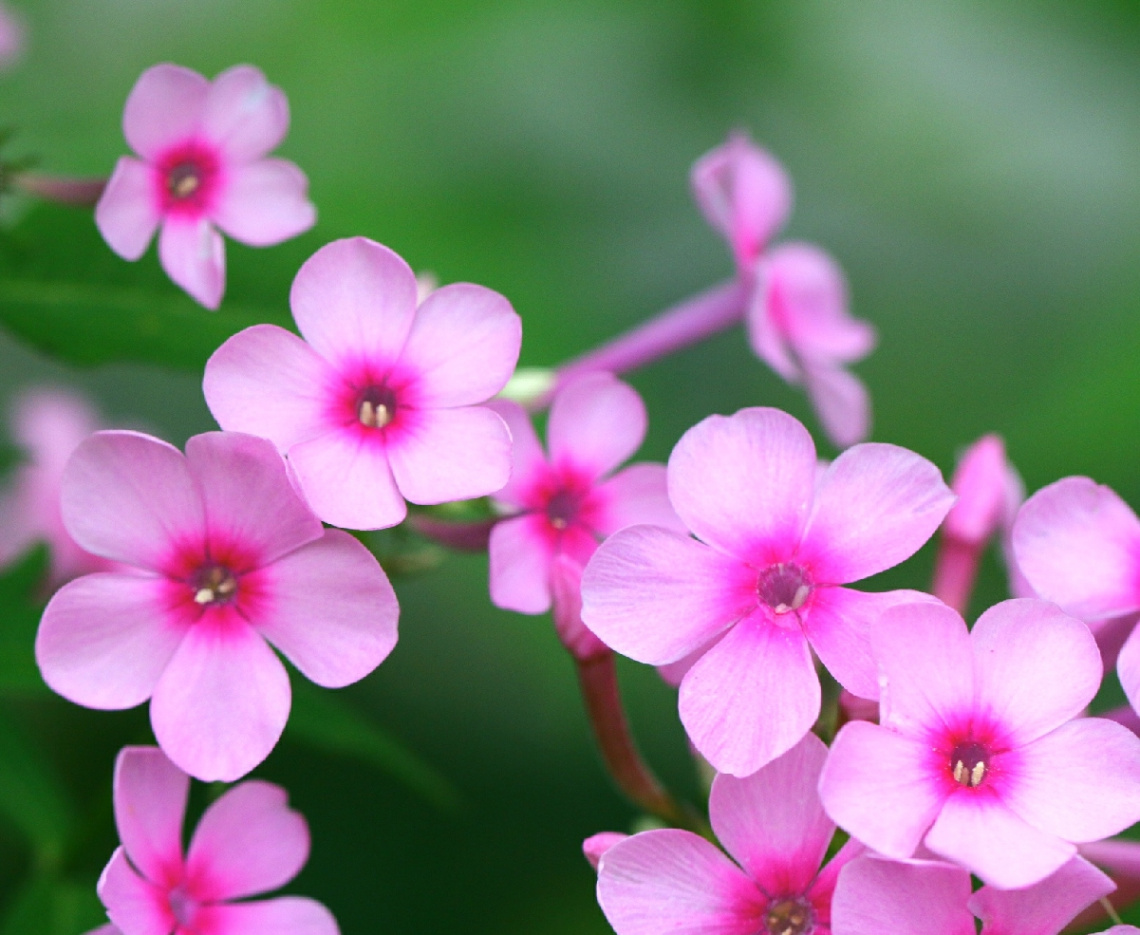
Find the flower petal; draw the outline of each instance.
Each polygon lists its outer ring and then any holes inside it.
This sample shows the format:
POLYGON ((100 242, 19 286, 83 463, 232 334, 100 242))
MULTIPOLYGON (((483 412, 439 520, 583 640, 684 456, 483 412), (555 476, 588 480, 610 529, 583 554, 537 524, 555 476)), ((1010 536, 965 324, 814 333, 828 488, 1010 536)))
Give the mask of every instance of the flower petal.
POLYGON ((339 378, 330 365, 297 336, 275 325, 262 324, 250 327, 229 338, 210 356, 205 368, 203 391, 210 410, 222 429, 259 435, 273 441, 283 453, 296 444, 329 431, 330 424, 326 414, 329 387, 335 385, 339 378))
POLYGON ((1084 477, 1067 477, 1044 488, 1028 499, 1016 517, 1012 538, 1018 568, 1039 596, 1057 603, 1065 610, 1087 621, 1119 616, 1140 608, 1140 583, 1137 563, 1140 552, 1140 523, 1135 514, 1115 492, 1084 477))
POLYGON ((266 591, 272 595, 270 608, 252 624, 308 678, 322 687, 337 688, 353 683, 373 671, 389 654, 397 642, 398 602, 389 580, 372 553, 355 538, 339 530, 327 530, 322 538, 295 551, 265 569, 266 591))
POLYGON ((185 628, 175 619, 164 614, 165 581, 157 578, 114 573, 95 573, 68 583, 55 594, 45 610, 36 639, 36 659, 45 680, 54 691, 81 705, 106 710, 130 708, 148 699, 184 636, 185 628))
POLYGON ((874 724, 858 721, 846 724, 837 734, 820 779, 820 796, 826 812, 839 826, 875 850, 898 860, 910 857, 942 806, 944 796, 926 767, 929 756, 929 745, 874 724))
POLYGON ((1038 882, 1056 871, 1076 854, 1075 846, 1023 820, 996 796, 983 790, 964 790, 950 794, 924 841, 931 850, 964 866, 986 883, 1001 889, 1023 888, 1038 882))
POLYGON ((305 544, 319 539, 324 531, 320 522, 294 488, 287 473, 285 461, 270 442, 263 438, 236 432, 211 432, 192 437, 186 444, 186 457, 192 474, 199 487, 205 510, 209 542, 215 553, 227 547, 235 548, 259 567, 270 563, 305 544))
POLYGON ((621 530, 604 542, 587 565, 583 577, 583 621, 607 646, 638 661, 654 665, 674 662, 705 644, 756 608, 755 572, 746 565, 692 539, 658 527, 636 526, 621 530))
POLYGON ((210 84, 203 103, 200 131, 223 150, 227 159, 237 163, 245 163, 259 158, 278 146, 286 134, 289 123, 289 107, 284 93, 277 87, 270 85, 262 72, 251 65, 237 65, 219 74, 210 84))
POLYGON ((549 610, 551 605, 550 572, 554 554, 553 544, 545 529, 547 524, 544 516, 529 514, 501 521, 492 529, 489 542, 489 586, 491 599, 495 606, 520 613, 539 614, 549 610))
POLYGON ((182 829, 190 783, 189 777, 179 769, 157 747, 124 747, 116 758, 113 787, 115 820, 121 842, 133 866, 151 882, 161 887, 171 887, 180 882, 183 868, 182 847, 182 829))
POLYGON ((168 216, 163 223, 159 238, 159 255, 162 267, 174 282, 205 307, 212 310, 219 306, 225 286, 225 257, 222 237, 207 218, 187 218, 168 216))
POLYGON ((827 756, 827 747, 814 734, 808 733, 796 745, 752 775, 742 779, 722 773, 713 782, 709 804, 711 823, 720 843, 744 868, 761 889, 770 894, 803 894, 817 874, 829 846, 835 827, 822 808, 817 790, 820 773, 827 756))
POLYGON ((224 192, 211 218, 223 232, 242 243, 260 247, 274 245, 310 229, 316 222, 316 208, 308 198, 308 181, 304 173, 293 163, 282 159, 263 159, 250 164, 233 168, 227 174, 224 192))
POLYGON ((731 417, 710 416, 686 432, 675 447, 668 462, 669 496, 678 514, 700 539, 758 565, 789 560, 799 540, 811 503, 817 459, 810 435, 796 419, 774 408, 743 409, 731 417))
POLYGON ((968 908, 983 921, 983 931, 988 933, 999 932, 1003 935, 1036 935, 1059 932, 1073 920, 1079 912, 1116 888, 1111 879, 1084 859, 1075 857, 1038 884, 1023 889, 1001 890, 988 886, 983 887, 970 898, 968 908))
POLYGON ((928 861, 893 861, 870 854, 850 862, 840 873, 831 906, 831 930, 852 935, 975 935, 975 922, 966 907, 971 887, 969 874, 961 868, 940 862, 928 861))
POLYGON ((896 565, 917 551, 933 534, 955 500, 934 464, 907 449, 880 443, 865 443, 846 450, 829 466, 817 487, 814 506, 799 554, 811 567, 817 583, 843 584, 857 581, 896 565))
POLYGON ((1009 769, 1011 782, 1001 790, 1006 804, 1029 824, 1069 841, 1082 843, 1096 841, 1119 832, 1140 820, 1140 739, 1123 725, 1101 718, 1080 718, 1066 724, 1015 752, 1016 758, 1009 769))
POLYGON ((1117 659, 1117 672, 1122 687, 1134 711, 1140 712, 1140 626, 1136 626, 1132 631, 1120 649, 1117 659))
POLYGON ((754 884, 713 845, 689 831, 663 829, 639 833, 612 846, 600 857, 597 896, 602 909, 617 935, 658 935, 666 930, 672 935, 755 935, 767 901, 754 884))
POLYGON ((130 92, 125 105, 123 117, 123 131, 128 143, 137 154, 149 160, 161 154, 162 150, 189 137, 195 132, 205 103, 209 82, 202 76, 187 68, 165 63, 147 69, 140 77, 130 92))
POLYGON ((335 241, 321 248, 303 264, 292 285, 290 301, 295 321, 303 337, 318 353, 336 366, 362 360, 391 364, 397 359, 411 329, 416 307, 416 279, 408 265, 393 251, 366 238, 358 237, 335 241))
POLYGON ((486 406, 497 413, 507 425, 511 438, 511 473, 507 484, 496 493, 494 499, 518 510, 536 506, 531 495, 534 488, 548 473, 546 457, 529 416, 519 404, 505 400, 494 400, 486 406))
POLYGON ((114 431, 96 433, 79 445, 66 467, 61 486, 61 508, 64 522, 73 538, 84 548, 103 557, 148 568, 162 568, 174 543, 202 538, 204 530, 204 510, 185 458, 176 448, 156 438, 136 432, 114 431))
POLYGON ((1016 745, 1027 744, 1080 714, 1098 691, 1103 673, 1100 652, 1087 626, 1047 601, 1022 599, 1005 601, 985 611, 975 624, 971 636, 975 656, 976 689, 979 706, 984 706, 1009 732, 1016 745))
POLYGON ((95 221, 101 235, 114 252, 123 258, 132 261, 139 259, 146 250, 161 220, 161 206, 155 196, 151 167, 131 157, 121 157, 95 208, 95 221))
POLYGON ((326 523, 348 529, 379 529, 398 525, 406 515, 406 504, 396 486, 384 447, 364 440, 354 428, 330 432, 290 447, 288 456, 304 494, 314 512, 326 523))
POLYGON ((326 907, 312 899, 294 896, 285 896, 272 899, 251 902, 200 906, 195 918, 197 929, 205 935, 340 935, 335 919, 326 907))
POLYGON ((843 368, 826 365, 812 364, 805 367, 804 384, 813 407, 819 418, 828 437, 837 447, 845 448, 865 440, 870 433, 871 414, 869 394, 863 382, 843 368))
POLYGON ((551 463, 559 467, 573 466, 595 480, 612 471, 635 453, 643 441, 647 425, 645 405, 635 390, 606 372, 588 373, 573 379, 557 392, 551 405, 547 434, 551 463))
POLYGON ((638 463, 618 472, 595 488, 595 498, 603 504, 599 518, 595 520, 597 532, 607 535, 627 526, 638 524, 646 524, 667 528, 684 535, 687 529, 674 510, 668 497, 667 484, 667 471, 664 465, 651 463, 638 463))
POLYGON ((502 295, 484 287, 468 283, 457 283, 437 289, 419 306, 400 359, 400 365, 417 374, 417 391, 422 405, 430 408, 474 405, 485 401, 502 389, 514 371, 521 344, 521 319, 502 295))
POLYGON ((187 853, 186 871, 188 892, 197 902, 212 902, 242 898, 276 889, 293 879, 308 859, 310 842, 307 824, 301 815, 287 806, 287 792, 278 785, 251 779, 233 787, 208 807, 195 831, 187 853))
POLYGON ((759 612, 741 621, 692 666, 680 685, 679 715, 693 744, 718 771, 738 776, 748 776, 798 743, 813 725, 820 711, 820 685, 806 640, 800 631, 772 624, 759 612))
POLYGON ((216 621, 204 616, 189 630, 156 687, 151 704, 151 720, 155 735, 164 751, 179 767, 201 781, 234 781, 249 772, 269 754, 279 738, 288 717, 291 695, 288 677, 282 664, 255 629, 233 617, 216 621))
POLYGON ((169 935, 175 929, 176 921, 170 909, 166 892, 161 888, 139 876, 129 863, 124 850, 121 846, 116 849, 100 877, 97 886, 98 895, 107 910, 107 914, 118 929, 130 935, 169 935))

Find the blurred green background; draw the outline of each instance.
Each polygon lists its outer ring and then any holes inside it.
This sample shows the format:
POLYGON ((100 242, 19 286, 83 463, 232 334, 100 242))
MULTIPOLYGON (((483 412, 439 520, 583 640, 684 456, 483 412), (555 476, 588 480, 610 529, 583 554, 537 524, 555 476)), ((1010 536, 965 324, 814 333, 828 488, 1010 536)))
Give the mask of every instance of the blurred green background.
MULTIPOLYGON (((31 40, 23 63, 0 79, 0 122, 17 130, 6 156, 36 155, 43 171, 105 175, 126 150, 119 125, 124 98, 145 67, 170 60, 211 75, 240 61, 259 65, 290 97, 293 128, 280 152, 306 170, 321 219, 313 232, 280 247, 257 251, 228 243, 229 292, 217 317, 190 306, 160 272, 153 250, 137 265, 122 263, 99 242, 88 213, 8 202, 0 258, 0 315, 41 346, 57 346, 91 366, 63 365, 0 331, 0 404, 29 383, 74 385, 92 394, 112 422, 146 425, 174 442, 214 426, 200 395, 200 371, 131 361, 132 354, 193 363, 250 317, 286 319, 289 282, 304 258, 332 238, 366 234, 447 282, 469 279, 504 292, 524 318, 523 364, 552 365, 731 273, 726 249, 698 217, 686 187, 690 162, 741 126, 780 157, 794 177, 798 202, 786 235, 821 243, 849 273, 856 314, 877 324, 881 346, 859 370, 874 396, 875 439, 912 447, 949 471, 960 448, 988 430, 1002 433, 1030 491, 1066 474, 1088 473, 1140 505, 1140 390, 1140 3, 906 0, 738 2, 734 0, 447 0, 193 0, 31 0, 21 4, 31 40), (61 300, 46 312, 29 281, 61 300), (94 363, 120 345, 124 360, 94 363)), ((432 574, 396 582, 403 608, 400 642, 390 661, 341 697, 444 774, 463 795, 459 812, 444 812, 357 757, 326 755, 287 738, 255 775, 284 784, 313 829, 313 858, 291 889, 323 899, 348 935, 360 933, 606 933, 579 842, 598 829, 628 829, 634 814, 611 789, 593 752, 571 669, 547 621, 495 611, 486 599, 486 559, 461 556, 432 574)), ((100 920, 93 883, 115 843, 109 797, 112 760, 120 745, 149 739, 145 710, 100 715, 37 691, 10 692, 0 705, 0 898, 9 931, 68 935, 100 920)), ((683 430, 707 414, 761 403, 783 406, 820 433, 804 399, 755 361, 739 329, 631 377, 650 403, 651 429, 642 457, 664 459, 683 430)), ((622 667, 635 726, 650 760, 681 789, 696 789, 671 695, 650 670, 622 667)), ((879 584, 926 586, 929 549, 879 584)), ((1003 598, 1001 572, 990 563, 977 606, 1003 598)), ((0 618, 28 612, 7 601, 0 618)))

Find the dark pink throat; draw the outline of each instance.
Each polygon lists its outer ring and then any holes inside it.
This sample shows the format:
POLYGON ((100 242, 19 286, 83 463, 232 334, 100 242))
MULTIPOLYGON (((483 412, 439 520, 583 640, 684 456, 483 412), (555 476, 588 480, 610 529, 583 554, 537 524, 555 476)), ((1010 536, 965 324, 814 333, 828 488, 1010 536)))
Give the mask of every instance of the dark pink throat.
POLYGON ((757 935, 809 935, 814 929, 814 913, 809 902, 802 898, 774 900, 768 907, 764 917, 764 929, 757 935))
POLYGON ((381 429, 390 424, 395 417, 397 410, 397 402, 395 394, 387 386, 369 386, 359 393, 355 401, 355 411, 358 422, 365 428, 381 429))
POLYGON ((238 578, 230 569, 223 565, 211 563, 204 566, 194 575, 191 581, 194 602, 203 607, 223 605, 231 603, 237 599, 239 588, 238 578))
POLYGON ((952 752, 948 763, 951 776, 958 785, 967 788, 975 788, 986 782, 991 770, 990 762, 991 756, 990 751, 983 744, 973 741, 967 741, 958 744, 952 752))
POLYGON ((760 573, 757 583, 757 595, 760 601, 771 609, 775 614, 780 615, 799 610, 807 601, 813 590, 813 585, 805 570, 793 563, 780 563, 768 567, 760 573))

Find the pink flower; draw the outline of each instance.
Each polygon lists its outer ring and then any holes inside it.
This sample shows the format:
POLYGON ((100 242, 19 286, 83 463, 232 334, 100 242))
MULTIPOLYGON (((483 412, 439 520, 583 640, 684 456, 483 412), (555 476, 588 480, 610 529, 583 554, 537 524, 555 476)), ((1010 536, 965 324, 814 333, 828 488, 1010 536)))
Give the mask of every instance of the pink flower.
POLYGON ((659 666, 698 656, 684 675, 679 694, 680 716, 695 747, 721 772, 747 776, 797 743, 817 720, 821 688, 812 661, 812 648, 840 683, 861 698, 878 698, 878 685, 867 633, 872 620, 894 603, 932 598, 912 592, 863 593, 842 586, 888 569, 911 555, 931 536, 953 500, 935 465, 908 450, 885 444, 863 444, 841 454, 818 478, 814 444, 802 424, 779 410, 758 408, 706 419, 681 437, 668 462, 668 490, 674 509, 700 542, 660 527, 638 526, 622 530, 603 543, 585 570, 583 621, 609 647, 642 662, 659 666))
POLYGON ((736 863, 703 838, 684 830, 670 829, 642 832, 608 847, 601 855, 597 888, 598 902, 617 935, 658 935, 666 931, 698 935, 752 935, 761 931, 778 935, 826 935, 830 932, 832 894, 840 868, 864 849, 852 840, 829 863, 821 867, 835 828, 821 808, 816 786, 827 753, 823 742, 809 733, 792 749, 744 780, 721 774, 714 780, 709 802, 710 820, 717 837, 736 863))
MULTIPOLYGON (((496 606, 524 613, 539 614, 551 608, 552 594, 563 582, 571 593, 579 590, 581 571, 602 539, 618 529, 638 522, 684 530, 668 501, 664 464, 637 464, 612 475, 613 471, 639 448, 647 429, 644 402, 632 388, 603 372, 581 376, 559 391, 552 404, 548 423, 549 457, 545 456, 529 418, 519 405, 503 402, 495 408, 506 420, 512 435, 512 471, 509 483, 496 495, 494 502, 507 517, 496 524, 489 539, 490 594, 496 606)), ((588 630, 579 635, 596 644, 588 630)))
POLYGON ((162 63, 145 71, 128 96, 123 117, 124 136, 139 158, 121 157, 94 212, 103 239, 125 260, 139 260, 160 224, 159 255, 163 267, 172 280, 208 309, 218 308, 224 289, 224 248, 219 229, 242 243, 260 247, 279 243, 312 227, 316 211, 307 197, 307 178, 292 162, 264 157, 281 143, 289 124, 288 100, 257 68, 241 64, 221 73, 211 82, 190 69, 162 63))
POLYGON ((339 935, 335 919, 323 905, 306 897, 289 896, 253 901, 245 899, 283 886, 299 872, 308 858, 310 842, 305 818, 288 807, 284 788, 254 779, 232 787, 206 809, 184 853, 181 835, 189 789, 189 777, 172 764, 160 750, 150 747, 126 747, 117 757, 114 780, 114 808, 121 844, 114 853, 98 881, 98 893, 113 924, 97 931, 136 935, 264 935, 339 935))
MULTIPOLYGON (((867 854, 847 864, 840 873, 832 904, 832 927, 836 935, 975 935, 974 914, 983 921, 981 935, 1057 935, 1081 910, 1115 889, 1111 880, 1086 861, 1075 857, 1041 882, 1023 889, 1003 890, 986 885, 972 894, 969 872, 954 865, 924 860, 893 861, 867 854)), ((1139 931, 1127 925, 1123 931, 1139 931)))
POLYGON ((11 421, 14 440, 28 454, 28 461, 17 468, 8 488, 0 494, 0 566, 12 563, 39 540, 49 544, 51 555, 49 585, 52 589, 78 575, 113 568, 115 564, 86 551, 76 544, 65 528, 60 511, 60 487, 65 464, 77 445, 99 428, 99 419, 84 398, 65 391, 40 389, 24 393, 14 403, 11 421))
POLYGON ((1131 617, 1140 611, 1140 521, 1128 505, 1109 488, 1084 477, 1067 477, 1044 488, 1027 500, 1016 518, 1012 537, 1017 566, 1029 585, 1042 597, 1055 602, 1068 612, 1095 626, 1109 640, 1122 625, 1132 630, 1120 648, 1116 663, 1118 676, 1131 705, 1140 711, 1140 628, 1128 627, 1132 620, 1101 624, 1111 618, 1131 617))
POLYGON ((598 869, 602 857, 611 847, 620 842, 627 839, 629 835, 617 832, 599 832, 584 840, 582 846, 583 854, 594 870, 598 869))
POLYGON ((36 657, 47 684, 69 700, 97 709, 128 709, 151 698, 151 721, 160 746, 181 769, 201 779, 230 781, 247 773, 267 756, 283 730, 290 708, 290 684, 285 668, 267 644, 267 639, 309 679, 325 687, 342 687, 367 675, 386 657, 396 642, 398 606, 388 579, 372 555, 346 532, 324 529, 290 483, 285 463, 267 440, 233 433, 210 433, 190 438, 185 454, 158 439, 132 432, 99 432, 78 447, 64 474, 62 494, 63 521, 78 543, 95 554, 136 567, 134 572, 87 575, 63 587, 46 607, 36 641, 36 657))
POLYGON ((325 522, 355 530, 391 527, 405 519, 406 500, 425 505, 484 496, 502 488, 510 473, 510 435, 501 417, 482 404, 505 385, 515 366, 521 342, 521 322, 505 298, 489 289, 465 283, 442 286, 416 307, 416 277, 393 251, 362 237, 337 241, 322 248, 301 267, 291 290, 291 306, 303 340, 279 327, 258 324, 225 341, 207 363, 203 388, 208 405, 223 429, 252 432, 272 440, 288 458, 313 509, 325 522))
POLYGON ((26 43, 26 28, 22 18, 19 14, 6 4, 0 4, 0 70, 7 70, 13 67, 21 59, 26 43))
POLYGON ((1099 687, 1102 669, 1096 643, 1085 625, 1045 601, 1022 599, 1002 602, 984 613, 970 632, 957 614, 941 604, 914 604, 887 610, 872 629, 871 638, 882 681, 881 726, 865 722, 848 723, 838 733, 819 788, 827 813, 845 830, 885 856, 907 859, 921 842, 933 852, 957 862, 990 884, 1002 888, 1028 887, 1056 871, 1076 854, 1075 842, 1096 841, 1140 820, 1140 739, 1116 722, 1079 716, 1099 687))

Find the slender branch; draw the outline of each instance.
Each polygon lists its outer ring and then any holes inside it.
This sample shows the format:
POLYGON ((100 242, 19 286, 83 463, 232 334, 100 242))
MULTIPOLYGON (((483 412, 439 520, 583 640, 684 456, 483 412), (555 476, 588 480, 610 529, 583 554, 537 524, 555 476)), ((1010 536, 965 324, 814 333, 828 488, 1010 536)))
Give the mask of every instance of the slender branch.
POLYGON ((107 183, 108 179, 100 177, 77 177, 55 176, 40 173, 22 172, 13 177, 13 185, 25 192, 48 201, 82 207, 94 206, 98 201, 107 183))

